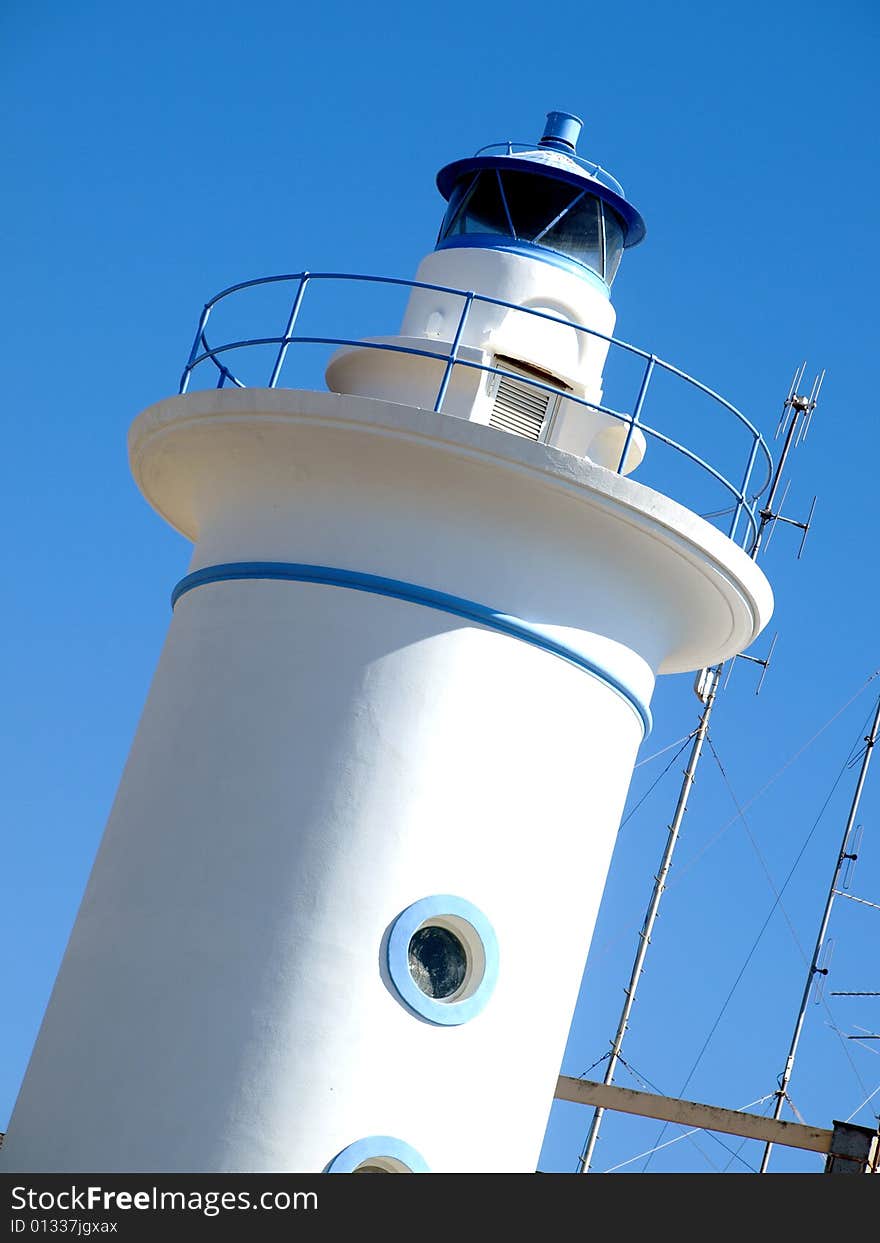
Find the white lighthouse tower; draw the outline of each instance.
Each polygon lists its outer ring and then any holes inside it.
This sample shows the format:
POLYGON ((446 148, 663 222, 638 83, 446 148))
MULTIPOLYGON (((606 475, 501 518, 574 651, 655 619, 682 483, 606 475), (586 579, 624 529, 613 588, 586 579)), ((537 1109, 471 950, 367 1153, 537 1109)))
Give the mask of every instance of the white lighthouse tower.
POLYGON ((728 403, 715 404, 746 436, 734 484, 656 424, 649 389, 660 360, 629 347, 645 368, 626 409, 606 404, 602 378, 615 324, 609 291, 623 252, 643 238, 644 224, 615 181, 577 156, 578 118, 551 112, 541 141, 523 151, 509 144, 444 167, 437 182, 449 205, 437 243, 411 282, 303 273, 245 284, 285 286, 290 295, 284 323, 249 340, 209 341, 209 313, 241 294, 229 290, 207 305, 179 394, 144 410, 130 429, 131 470, 149 504, 195 544, 189 572, 175 590, 168 636, 1 1154, 3 1169, 37 1171, 534 1171, 636 753, 647 730, 655 674, 703 669, 747 647, 769 619, 773 597, 748 551, 762 439, 728 403), (333 331, 326 392, 295 387, 301 321, 314 285, 334 281, 337 299, 373 284, 402 286, 408 302, 398 334, 350 340, 333 331), (675 450, 728 494, 731 523, 724 533, 675 498, 638 480, 657 447, 675 450), (269 345, 272 358, 262 383, 245 385, 238 361, 269 345), (221 387, 196 388, 209 372, 221 387))

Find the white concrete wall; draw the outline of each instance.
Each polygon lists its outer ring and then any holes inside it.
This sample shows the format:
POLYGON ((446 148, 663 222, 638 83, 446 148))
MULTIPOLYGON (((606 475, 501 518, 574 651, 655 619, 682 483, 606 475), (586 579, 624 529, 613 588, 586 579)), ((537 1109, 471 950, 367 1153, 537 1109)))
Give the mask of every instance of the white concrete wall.
POLYGON ((320 1170, 346 1145, 369 1134, 394 1134, 417 1148, 434 1171, 534 1171, 640 731, 635 714, 613 691, 553 656, 426 608, 327 586, 259 582, 206 585, 181 599, 3 1151, 5 1168, 24 1170, 320 1170), (493 924, 501 948, 498 985, 484 1012, 462 1027, 433 1027, 406 1012, 382 977, 383 938, 395 917, 414 900, 448 891, 475 903, 493 924))
MULTIPOLYGON (((504 251, 476 247, 450 248, 431 252, 420 262, 415 281, 473 291, 519 306, 567 319, 611 337, 616 316, 608 295, 590 280, 547 262, 504 251)), ((579 387, 589 399, 600 400, 602 370, 608 350, 607 342, 591 334, 502 307, 476 302, 466 322, 463 343, 528 361, 579 387)), ((419 289, 413 290, 400 332, 405 336, 433 336, 446 340, 453 340, 463 305, 461 298, 419 289)))

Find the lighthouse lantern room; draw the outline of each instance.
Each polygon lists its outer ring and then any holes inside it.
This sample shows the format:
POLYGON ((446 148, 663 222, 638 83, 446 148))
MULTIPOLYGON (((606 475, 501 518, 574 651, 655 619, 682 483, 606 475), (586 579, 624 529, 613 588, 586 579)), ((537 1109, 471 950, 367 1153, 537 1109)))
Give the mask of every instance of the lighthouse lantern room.
MULTIPOLYGON (((332 361, 326 375, 330 388, 431 407, 443 374, 442 356, 455 347, 461 365, 456 369, 443 409, 448 413, 547 443, 617 470, 628 428, 601 411, 602 374, 616 318, 609 294, 624 251, 644 238, 645 224, 616 181, 597 166, 577 160, 575 149, 582 122, 568 113, 551 112, 541 141, 533 148, 514 152, 512 143, 445 166, 436 181, 448 204, 435 249, 420 263, 399 338, 372 339, 370 345, 394 344, 439 355, 435 363, 428 353, 343 349, 332 361), (475 305, 443 290, 449 287, 481 294, 475 305)), ((646 446, 640 431, 628 440, 624 474, 638 466, 646 446)))

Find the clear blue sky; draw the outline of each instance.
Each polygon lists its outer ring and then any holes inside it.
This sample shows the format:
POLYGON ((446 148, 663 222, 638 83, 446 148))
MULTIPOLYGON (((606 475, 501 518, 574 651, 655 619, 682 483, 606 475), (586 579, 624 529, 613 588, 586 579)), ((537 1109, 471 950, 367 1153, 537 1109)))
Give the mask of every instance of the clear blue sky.
MULTIPOLYGON (((747 807, 747 835, 711 754, 704 760, 623 1055, 644 1081, 674 1096, 682 1087, 775 899, 794 864, 880 690, 876 680, 806 750, 800 751, 880 667, 876 542, 877 10, 870 1, 737 4, 509 5, 500 11, 400 4, 283 6, 268 3, 28 4, 8 0, 2 10, 3 220, 4 572, 3 852, 0 873, 0 1130, 6 1125, 170 619, 168 591, 186 570, 190 549, 143 502, 127 470, 125 431, 140 409, 175 390, 202 302, 236 280, 304 268, 410 276, 433 243, 443 204, 432 180, 438 167, 493 140, 535 138, 548 109, 573 110, 587 121, 580 149, 618 175, 649 224, 647 242, 626 256, 615 289, 619 333, 703 379, 772 435, 796 363, 829 370, 814 428, 795 460, 788 512, 801 518, 818 492, 817 523, 798 564, 794 531, 778 529, 763 564, 777 595, 775 665, 756 701, 752 668, 741 662, 716 711, 712 738, 737 800, 747 807)), ((797 945, 810 952, 856 773, 846 769, 688 1085, 686 1096, 738 1108, 772 1092, 784 1058, 806 970, 797 945)), ((839 899, 830 929, 836 942, 824 1004, 811 1005, 790 1094, 804 1119, 819 1126, 847 1116, 871 1126, 880 1098, 857 1110, 880 1083, 880 1043, 844 1039, 862 1029, 880 1033, 880 999, 831 999, 830 990, 877 990, 880 912, 839 899)), ((608 1048, 675 793, 680 761, 622 829, 563 1069, 581 1073, 608 1048)), ((759 1158, 756 1146, 701 1136, 658 1152, 650 1170, 743 1170, 759 1158)), ((688 675, 659 686, 645 758, 690 731, 697 715, 688 675)), ((543 1170, 573 1170, 589 1117, 579 1106, 555 1106, 541 1159, 543 1170)), ((865 842, 851 892, 880 903, 880 767, 864 798, 865 842)), ((604 1170, 655 1145, 660 1124, 607 1115, 596 1163, 604 1170)), ((658 777, 674 751, 637 769, 632 802, 658 777)), ((773 1169, 819 1169, 818 1159, 778 1149, 773 1169)))

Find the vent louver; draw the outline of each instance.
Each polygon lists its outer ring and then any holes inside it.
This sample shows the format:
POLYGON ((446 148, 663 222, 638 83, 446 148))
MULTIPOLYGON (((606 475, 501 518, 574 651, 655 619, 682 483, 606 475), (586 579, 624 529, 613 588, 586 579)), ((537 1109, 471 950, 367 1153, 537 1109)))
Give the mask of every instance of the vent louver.
POLYGON ((526 383, 506 377, 500 377, 489 422, 490 426, 536 441, 540 438, 548 413, 556 400, 555 395, 535 388, 526 383))

